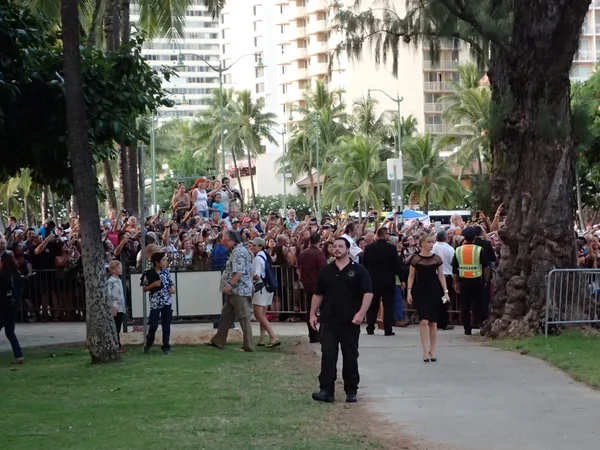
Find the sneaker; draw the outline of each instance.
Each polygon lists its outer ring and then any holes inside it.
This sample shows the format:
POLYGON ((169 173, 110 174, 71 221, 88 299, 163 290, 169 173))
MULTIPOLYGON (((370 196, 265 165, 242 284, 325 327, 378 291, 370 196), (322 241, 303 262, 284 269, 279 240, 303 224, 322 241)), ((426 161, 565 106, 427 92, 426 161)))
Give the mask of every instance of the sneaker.
POLYGON ((312 399, 316 401, 318 401, 330 403, 335 401, 334 395, 327 392, 327 391, 322 390, 320 391, 312 394, 312 399))
POLYGON ((357 401, 357 397, 356 393, 352 392, 346 394, 346 403, 356 403, 357 401))
POLYGON ((22 359, 16 359, 11 362, 12 365, 20 365, 24 364, 24 359, 20 358, 22 359))
POLYGON ((146 345, 144 345, 143 349, 143 353, 146 354, 148 354, 150 351, 151 347, 146 345))
POLYGON ((172 354, 171 353, 171 349, 164 349, 162 350, 163 354, 168 355, 172 354))

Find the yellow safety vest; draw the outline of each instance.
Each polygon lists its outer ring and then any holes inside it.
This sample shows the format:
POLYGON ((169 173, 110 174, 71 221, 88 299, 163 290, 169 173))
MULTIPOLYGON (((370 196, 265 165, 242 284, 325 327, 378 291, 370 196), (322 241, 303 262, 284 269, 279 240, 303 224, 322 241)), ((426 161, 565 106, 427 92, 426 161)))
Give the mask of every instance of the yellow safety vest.
POLYGON ((483 275, 483 268, 481 262, 481 254, 482 248, 479 246, 471 244, 466 244, 456 249, 456 256, 459 266, 459 277, 468 279, 481 278, 483 275))

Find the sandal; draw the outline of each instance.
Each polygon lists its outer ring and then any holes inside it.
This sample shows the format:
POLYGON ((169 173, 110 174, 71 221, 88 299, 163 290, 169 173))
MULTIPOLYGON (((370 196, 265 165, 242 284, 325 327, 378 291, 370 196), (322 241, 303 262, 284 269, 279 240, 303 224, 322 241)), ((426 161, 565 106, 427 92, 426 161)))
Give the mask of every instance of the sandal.
POLYGON ((209 342, 205 342, 204 345, 211 347, 213 347, 222 350, 223 348, 214 343, 215 342, 210 341, 209 342))
POLYGON ((277 347, 281 345, 281 341, 277 340, 273 342, 266 345, 266 348, 272 348, 277 347))
POLYGON ((254 350, 250 348, 240 347, 241 348, 236 348, 236 351, 243 352, 253 352, 254 350))
POLYGON ((257 347, 265 347, 265 344, 263 343, 257 343, 257 345, 256 343, 257 347))

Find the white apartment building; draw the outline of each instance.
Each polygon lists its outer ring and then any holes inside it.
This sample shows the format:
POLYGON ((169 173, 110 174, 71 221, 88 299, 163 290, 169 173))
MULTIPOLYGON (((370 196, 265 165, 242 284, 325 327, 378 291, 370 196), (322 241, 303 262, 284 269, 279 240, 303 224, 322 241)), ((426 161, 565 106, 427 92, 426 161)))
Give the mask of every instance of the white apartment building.
POLYGON ((594 67, 597 61, 600 57, 600 0, 592 0, 590 7, 583 24, 580 39, 578 52, 575 54, 571 71, 571 79, 574 81, 584 81, 588 79, 594 71, 594 67))
MULTIPOLYGON (((183 38, 177 36, 173 39, 169 38, 156 38, 145 42, 142 53, 149 65, 155 68, 162 66, 176 66, 180 51, 183 59, 184 67, 178 67, 179 76, 171 78, 169 82, 163 80, 163 87, 171 94, 171 98, 175 103, 174 108, 164 108, 159 111, 159 118, 161 122, 174 118, 190 118, 205 108, 211 96, 212 91, 219 87, 218 75, 214 72, 202 61, 194 55, 200 55, 212 64, 218 66, 220 59, 219 30, 218 20, 214 20, 203 4, 203 0, 192 0, 186 14, 183 38)), ((132 5, 131 21, 135 24, 139 21, 139 12, 136 6, 132 5)))

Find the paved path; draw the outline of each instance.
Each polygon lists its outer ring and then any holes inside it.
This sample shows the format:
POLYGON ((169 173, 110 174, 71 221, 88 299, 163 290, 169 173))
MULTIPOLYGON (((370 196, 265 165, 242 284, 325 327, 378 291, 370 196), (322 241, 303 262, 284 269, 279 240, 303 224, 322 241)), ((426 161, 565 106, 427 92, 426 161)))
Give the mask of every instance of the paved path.
MULTIPOLYGON (((417 327, 398 329, 395 337, 360 335, 361 400, 369 400, 369 408, 385 417, 427 449, 460 450, 596 450, 600 448, 600 394, 574 381, 559 371, 534 358, 481 346, 476 342, 464 338, 459 330, 439 333, 438 363, 423 364, 417 327)), ((17 334, 23 347, 83 342, 85 334, 85 324, 17 324, 17 334)), ((278 323, 276 329, 280 336, 305 336, 305 324, 278 323)), ((211 324, 182 324, 175 327, 188 330, 213 328, 211 324)), ((0 351, 10 350, 9 343, 0 334, 0 351)))
POLYGON ((370 399, 373 410, 384 414, 391 421, 403 426, 403 431, 413 435, 417 442, 428 442, 425 448, 483 450, 596 450, 600 448, 600 394, 575 381, 539 360, 518 354, 481 346, 461 336, 461 330, 439 333, 438 363, 423 363, 417 327, 409 327, 393 337, 360 335, 361 397, 370 399))

